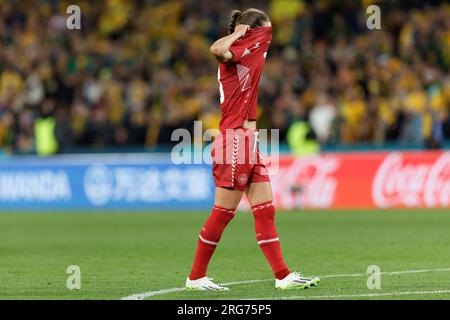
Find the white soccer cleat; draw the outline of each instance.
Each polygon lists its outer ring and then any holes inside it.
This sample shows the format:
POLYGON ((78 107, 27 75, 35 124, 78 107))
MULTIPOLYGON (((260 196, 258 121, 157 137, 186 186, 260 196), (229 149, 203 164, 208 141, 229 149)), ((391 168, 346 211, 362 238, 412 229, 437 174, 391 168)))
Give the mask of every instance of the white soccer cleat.
POLYGON ((296 272, 292 272, 283 279, 281 280, 276 279, 275 288, 278 289, 284 290, 293 289, 305 289, 317 286, 320 281, 319 277, 308 278, 302 277, 302 275, 301 274, 296 272))
POLYGON ((186 281, 186 289, 189 290, 197 290, 204 291, 209 290, 222 291, 229 290, 229 288, 220 286, 212 282, 213 279, 206 277, 201 278, 196 280, 191 280, 190 281, 189 276, 186 281))

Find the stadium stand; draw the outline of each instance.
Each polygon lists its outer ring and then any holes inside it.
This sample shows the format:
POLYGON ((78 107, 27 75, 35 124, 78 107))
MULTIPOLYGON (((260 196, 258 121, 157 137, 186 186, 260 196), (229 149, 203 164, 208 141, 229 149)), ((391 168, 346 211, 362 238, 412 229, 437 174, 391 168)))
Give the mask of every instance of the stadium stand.
MULTIPOLYGON (((229 12, 233 9, 248 7, 248 1, 132 1, 126 0, 98 1, 78 1, 82 14, 82 30, 67 30, 66 25, 66 9, 70 1, 34 1, 30 10, 30 1, 6 1, 0 7, 0 148, 9 153, 32 153, 42 149, 47 152, 66 152, 81 147, 152 147, 169 144, 172 131, 177 128, 191 129, 194 120, 202 120, 204 129, 217 127, 220 119, 216 78, 217 63, 209 52, 209 44, 225 32, 229 12), (40 139, 56 139, 56 146, 40 139)), ((376 1, 382 12, 382 30, 368 30, 366 26, 366 1, 272 1, 259 1, 261 8, 268 11, 274 26, 273 41, 260 87, 260 128, 280 128, 281 141, 286 143, 289 127, 298 121, 306 121, 311 129, 311 134, 320 144, 352 146, 361 143, 378 146, 390 143, 437 148, 450 136, 450 5, 444 1, 376 1)))

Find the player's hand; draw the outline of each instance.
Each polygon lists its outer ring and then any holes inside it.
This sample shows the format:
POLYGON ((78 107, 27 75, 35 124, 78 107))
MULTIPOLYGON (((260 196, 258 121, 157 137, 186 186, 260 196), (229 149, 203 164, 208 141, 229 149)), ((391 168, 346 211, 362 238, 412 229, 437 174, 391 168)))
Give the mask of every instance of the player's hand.
POLYGON ((244 36, 246 33, 250 28, 250 26, 248 25, 242 24, 238 24, 240 25, 236 25, 234 32, 236 34, 240 37, 244 36))

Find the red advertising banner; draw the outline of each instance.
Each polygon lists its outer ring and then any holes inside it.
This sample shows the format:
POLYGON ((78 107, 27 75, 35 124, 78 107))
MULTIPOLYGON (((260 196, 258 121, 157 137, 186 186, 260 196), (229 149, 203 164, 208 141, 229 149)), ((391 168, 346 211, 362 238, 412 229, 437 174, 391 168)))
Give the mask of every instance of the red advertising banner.
POLYGON ((362 208, 428 207, 450 207, 450 152, 435 151, 425 152, 378 152, 336 153, 324 154, 315 157, 297 158, 290 156, 282 156, 277 167, 273 166, 271 177, 275 203, 278 208, 290 209, 299 208, 335 208, 339 209, 362 208))

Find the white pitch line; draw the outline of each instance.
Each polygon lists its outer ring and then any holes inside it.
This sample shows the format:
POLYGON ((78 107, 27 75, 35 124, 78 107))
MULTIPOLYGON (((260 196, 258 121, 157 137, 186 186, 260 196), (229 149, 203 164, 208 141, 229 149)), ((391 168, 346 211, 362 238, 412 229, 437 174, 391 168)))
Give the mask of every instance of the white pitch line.
MULTIPOLYGON (((129 296, 123 297, 122 300, 142 300, 150 297, 176 292, 186 291, 186 287, 181 287, 179 288, 171 288, 154 291, 147 292, 134 294, 129 296)), ((435 269, 427 269, 409 270, 389 272, 382 272, 379 274, 386 275, 411 274, 415 273, 438 272, 443 272, 450 271, 450 268, 437 268, 435 269)), ((225 286, 256 283, 274 281, 274 279, 260 279, 256 280, 249 280, 229 282, 225 283, 221 283, 220 285, 225 286)), ((367 276, 363 273, 354 273, 352 274, 345 274, 325 275, 319 277, 321 278, 333 278, 354 277, 367 276)), ((384 294, 377 294, 380 295, 389 295, 389 293, 384 294)), ((352 296, 350 295, 342 295, 341 297, 348 296, 352 296)), ((304 297, 314 299, 313 296, 308 297, 304 297)), ((325 298, 328 296, 321 296, 325 298)), ((330 298, 333 296, 329 296, 330 298)))
POLYGON ((224 286, 228 286, 242 284, 248 284, 264 282, 274 281, 273 277, 272 279, 268 279, 250 280, 238 281, 222 283, 219 285, 224 286))
POLYGON ((414 270, 404 271, 386 272, 381 272, 381 274, 389 275, 402 274, 422 273, 431 272, 443 272, 450 271, 450 268, 439 268, 435 269, 430 269, 414 270))
POLYGON ((126 297, 124 297, 120 300, 142 300, 145 298, 154 296, 159 295, 175 292, 183 291, 187 288, 171 288, 169 289, 164 289, 156 291, 140 293, 131 295, 126 297))
MULTIPOLYGON (((141 293, 135 294, 122 298, 122 300, 142 300, 146 298, 154 296, 159 295, 176 292, 184 291, 187 289, 184 287, 180 288, 175 288, 163 289, 156 291, 141 293)), ((261 279, 257 280, 250 280, 238 281, 222 283, 220 285, 224 286, 228 286, 240 284, 248 284, 264 282, 273 281, 273 279, 261 279)))
MULTIPOLYGON (((443 272, 450 271, 450 268, 439 268, 435 269, 429 269, 409 270, 402 271, 386 272, 380 272, 381 275, 387 275, 408 274, 420 273, 435 272, 443 272)), ((360 273, 356 273, 354 274, 344 274, 328 275, 320 276, 320 278, 334 278, 349 277, 353 277, 366 276, 366 274, 360 273)))
MULTIPOLYGON (((147 292, 135 294, 123 298, 120 300, 142 300, 146 298, 154 296, 159 295, 176 292, 184 291, 187 289, 184 287, 180 288, 176 288, 164 289, 156 291, 147 292)), ((218 285, 224 286, 228 286, 242 284, 248 284, 264 282, 274 281, 274 279, 259 279, 257 280, 251 280, 237 281, 231 282, 221 283, 218 285)))
POLYGON ((247 299, 250 300, 257 300, 261 299, 266 300, 266 299, 271 300, 277 300, 300 299, 331 299, 348 298, 371 297, 393 296, 412 295, 440 294, 450 293, 450 290, 434 290, 432 291, 416 291, 396 292, 384 293, 362 294, 327 295, 317 296, 291 296, 275 298, 261 298, 247 299))

